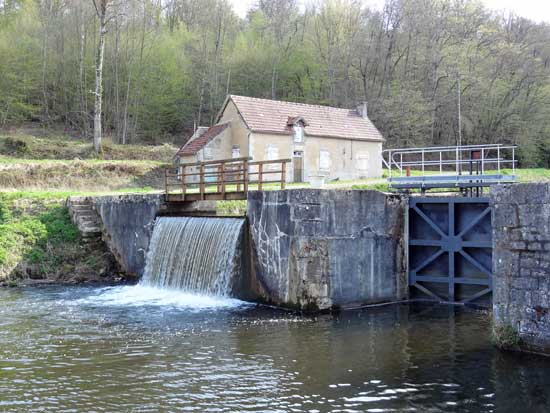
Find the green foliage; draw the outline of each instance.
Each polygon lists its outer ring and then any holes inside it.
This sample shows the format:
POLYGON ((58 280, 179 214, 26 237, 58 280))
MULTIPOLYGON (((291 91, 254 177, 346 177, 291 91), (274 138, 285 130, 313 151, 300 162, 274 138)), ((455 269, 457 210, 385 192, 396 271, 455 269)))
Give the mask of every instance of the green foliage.
POLYGON ((79 242, 79 232, 70 220, 67 208, 60 204, 59 197, 45 194, 41 194, 41 196, 31 197, 22 193, 0 194, 0 211, 6 211, 0 224, 0 279, 8 277, 20 263, 37 264, 45 271, 51 270, 55 264, 63 261, 62 251, 79 242))
POLYGON ((58 244, 63 243, 76 242, 79 237, 79 233, 77 229, 70 219, 67 208, 63 207, 50 208, 47 212, 38 215, 38 219, 45 229, 45 233, 41 241, 44 245, 48 243, 58 244))
POLYGON ((6 204, 2 202, 2 197, 0 197, 0 225, 5 223, 11 219, 11 212, 7 205, 6 204))
POLYGON ((500 324, 493 327, 492 336, 494 343, 499 347, 503 349, 513 349, 520 344, 520 340, 518 332, 511 325, 507 324, 501 325, 500 324))
MULTIPOLYGON (((104 131, 115 143, 183 141, 197 123, 207 125, 216 121, 216 115, 227 93, 353 108, 358 101, 368 100, 370 117, 387 140, 387 147, 448 145, 457 143, 461 134, 463 143, 520 143, 520 167, 550 167, 550 25, 512 16, 506 19, 476 0, 386 0, 383 9, 368 8, 364 2, 351 0, 322 0, 302 9, 292 0, 258 1, 243 20, 236 16, 228 1, 211 0, 191 1, 173 0, 168 8, 163 2, 130 0, 113 4, 109 18, 104 69, 104 131), (462 122, 458 125, 458 95, 460 90, 462 122)), ((94 62, 98 28, 92 1, 55 1, 47 8, 39 1, 11 1, 0 14, 0 127, 31 123, 44 127, 61 124, 65 132, 84 138, 80 149, 74 151, 74 157, 94 158, 90 145, 94 97, 94 62)), ((44 141, 44 152, 20 140, 0 144, 0 154, 29 158, 39 153, 58 160, 71 151, 44 141)), ((123 160, 106 144, 103 156, 123 160)))
POLYGON ((242 216, 246 215, 247 205, 247 200, 228 200, 226 201, 217 201, 216 206, 216 211, 217 215, 226 216, 242 216))

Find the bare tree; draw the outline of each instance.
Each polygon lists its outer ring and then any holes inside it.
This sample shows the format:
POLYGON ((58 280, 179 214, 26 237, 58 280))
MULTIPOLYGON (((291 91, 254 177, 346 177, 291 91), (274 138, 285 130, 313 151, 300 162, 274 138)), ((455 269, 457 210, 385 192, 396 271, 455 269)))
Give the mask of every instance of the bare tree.
POLYGON ((99 152, 101 149, 102 133, 102 107, 103 87, 102 83, 103 73, 104 54, 105 44, 105 39, 107 31, 107 9, 110 2, 109 0, 92 0, 94 6, 99 20, 99 38, 96 55, 95 72, 95 85, 94 126, 94 136, 93 140, 95 152, 99 152))

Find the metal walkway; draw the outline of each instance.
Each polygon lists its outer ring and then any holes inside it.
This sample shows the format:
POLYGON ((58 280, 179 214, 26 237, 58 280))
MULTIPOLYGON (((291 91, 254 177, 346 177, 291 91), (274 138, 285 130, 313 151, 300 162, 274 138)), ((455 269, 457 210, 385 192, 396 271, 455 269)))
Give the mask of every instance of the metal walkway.
POLYGON ((432 189, 444 189, 457 188, 472 195, 479 196, 482 192, 482 188, 496 184, 516 182, 515 169, 517 161, 515 157, 516 145, 489 144, 485 145, 450 146, 418 148, 392 149, 383 151, 383 164, 388 170, 388 181, 391 188, 400 190, 419 189, 423 192, 432 189), (504 173, 503 168, 511 169, 511 174, 504 173))

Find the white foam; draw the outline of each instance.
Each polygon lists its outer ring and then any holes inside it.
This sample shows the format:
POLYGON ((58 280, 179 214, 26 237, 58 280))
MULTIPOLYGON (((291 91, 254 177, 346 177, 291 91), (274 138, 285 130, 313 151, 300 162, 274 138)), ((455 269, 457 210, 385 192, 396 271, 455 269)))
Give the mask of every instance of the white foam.
POLYGON ((98 289, 96 294, 77 301, 84 304, 115 306, 169 306, 181 308, 198 310, 209 309, 236 308, 250 305, 250 303, 235 299, 224 297, 200 295, 184 292, 179 290, 175 290, 146 286, 140 284, 133 286, 110 287, 98 289))

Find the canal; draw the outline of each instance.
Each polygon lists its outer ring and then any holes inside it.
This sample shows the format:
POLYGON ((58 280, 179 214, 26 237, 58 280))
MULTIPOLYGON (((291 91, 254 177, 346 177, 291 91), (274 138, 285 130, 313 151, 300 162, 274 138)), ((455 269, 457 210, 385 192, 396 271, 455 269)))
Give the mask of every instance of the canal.
POLYGON ((438 305, 392 305, 337 314, 307 317, 229 299, 208 298, 141 286, 105 287, 48 286, 0 290, 0 412, 160 412, 183 411, 210 412, 376 412, 397 411, 546 412, 550 403, 550 358, 500 352, 490 342, 490 316, 482 312, 438 305))

